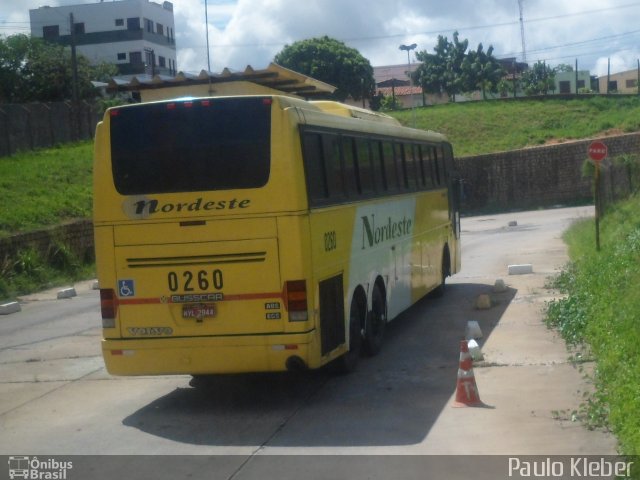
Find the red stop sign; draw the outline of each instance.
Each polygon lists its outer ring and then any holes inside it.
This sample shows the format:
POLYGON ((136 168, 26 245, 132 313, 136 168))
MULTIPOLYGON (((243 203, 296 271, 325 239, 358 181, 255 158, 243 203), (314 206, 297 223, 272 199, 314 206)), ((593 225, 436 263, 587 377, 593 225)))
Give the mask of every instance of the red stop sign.
POLYGON ((607 145, 600 141, 594 141, 589 145, 588 152, 589 158, 596 162, 599 162, 606 158, 608 154, 608 150, 607 145))

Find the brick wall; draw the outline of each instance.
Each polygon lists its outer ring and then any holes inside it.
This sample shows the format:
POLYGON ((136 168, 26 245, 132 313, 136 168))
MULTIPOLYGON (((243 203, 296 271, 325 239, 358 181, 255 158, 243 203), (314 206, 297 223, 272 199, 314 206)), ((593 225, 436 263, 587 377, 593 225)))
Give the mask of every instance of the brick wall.
POLYGON ((51 247, 60 244, 64 245, 68 248, 79 258, 86 261, 91 261, 94 257, 94 251, 93 228, 91 220, 81 220, 74 222, 59 226, 37 231, 15 235, 4 238, 0 238, 0 262, 7 258, 13 258, 20 249, 31 248, 37 251, 45 258, 49 258, 51 247))
MULTIPOLYGON (((592 189, 593 179, 583 177, 582 165, 588 157, 587 150, 591 140, 585 140, 553 145, 456 159, 457 165, 464 183, 463 194, 463 211, 467 213, 490 210, 501 211, 530 208, 549 207, 560 204, 572 204, 589 201, 593 198, 592 189)), ((603 139, 609 150, 609 159, 624 154, 640 154, 640 132, 603 139)), ((611 189, 623 188, 627 177, 624 173, 622 167, 612 165, 610 161, 605 161, 603 168, 606 183, 611 189)))

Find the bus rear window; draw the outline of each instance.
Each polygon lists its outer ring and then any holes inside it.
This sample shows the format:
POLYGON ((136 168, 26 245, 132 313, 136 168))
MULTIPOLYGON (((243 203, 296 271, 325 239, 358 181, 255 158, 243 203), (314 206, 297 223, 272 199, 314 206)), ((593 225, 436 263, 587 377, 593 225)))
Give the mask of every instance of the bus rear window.
POLYGON ((131 195, 235 189, 259 188, 267 183, 270 171, 270 136, 271 102, 264 98, 252 97, 246 98, 179 100, 119 109, 111 114, 111 153, 114 181, 117 191, 124 195, 131 195))

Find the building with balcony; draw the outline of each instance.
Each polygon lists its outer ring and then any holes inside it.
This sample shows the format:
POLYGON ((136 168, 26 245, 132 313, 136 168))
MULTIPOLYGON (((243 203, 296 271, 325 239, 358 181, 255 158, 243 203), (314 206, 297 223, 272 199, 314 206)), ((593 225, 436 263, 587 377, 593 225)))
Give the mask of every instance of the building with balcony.
POLYGON ((177 73, 173 4, 166 0, 162 4, 146 0, 120 0, 104 2, 55 7, 44 6, 30 11, 31 37, 38 37, 67 46, 75 43, 77 52, 87 58, 94 64, 105 62, 115 64, 122 75, 132 74, 173 75, 177 73))

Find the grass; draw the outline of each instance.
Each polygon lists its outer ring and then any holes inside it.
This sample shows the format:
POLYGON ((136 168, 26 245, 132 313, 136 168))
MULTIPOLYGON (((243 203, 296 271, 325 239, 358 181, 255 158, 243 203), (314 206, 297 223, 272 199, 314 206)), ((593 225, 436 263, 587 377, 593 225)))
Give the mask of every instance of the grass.
POLYGON ((75 281, 93 277, 95 269, 93 262, 81 260, 63 243, 55 243, 44 255, 31 248, 27 247, 19 251, 15 258, 8 258, 0 259, 0 300, 10 299, 22 294, 26 294, 75 281))
POLYGON ((593 379, 597 391, 586 399, 583 411, 588 426, 606 425, 615 433, 619 440, 622 453, 629 455, 640 455, 640 323, 637 318, 640 311, 640 230, 640 196, 636 196, 610 210, 601 222, 601 252, 595 252, 595 230, 593 221, 585 221, 575 225, 564 235, 569 247, 571 262, 556 282, 559 289, 569 295, 565 298, 549 304, 547 323, 558 330, 570 345, 585 345, 596 360, 596 367, 593 379))
POLYGON ((92 208, 92 142, 85 142, 76 144, 18 154, 14 156, 0 158, 0 237, 19 232, 32 230, 73 219, 90 217, 92 208))
MULTIPOLYGON (((84 142, 0 158, 0 238, 16 233, 33 230, 78 218, 90 218, 92 209, 92 142, 84 142)), ((0 258, 0 300, 93 276, 94 267, 92 262, 76 258, 65 244, 59 242, 50 246, 48 252, 40 253, 26 246, 13 258, 0 258)))
POLYGON ((640 130, 640 97, 608 97, 600 96, 568 100, 557 98, 498 100, 440 105, 412 110, 388 112, 406 125, 413 125, 413 116, 415 112, 417 128, 434 130, 446 134, 453 145, 455 156, 467 156, 512 150, 549 143, 594 137, 613 133, 632 132, 640 130))

